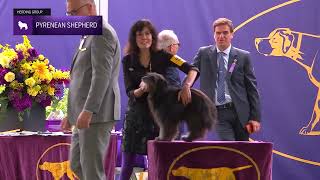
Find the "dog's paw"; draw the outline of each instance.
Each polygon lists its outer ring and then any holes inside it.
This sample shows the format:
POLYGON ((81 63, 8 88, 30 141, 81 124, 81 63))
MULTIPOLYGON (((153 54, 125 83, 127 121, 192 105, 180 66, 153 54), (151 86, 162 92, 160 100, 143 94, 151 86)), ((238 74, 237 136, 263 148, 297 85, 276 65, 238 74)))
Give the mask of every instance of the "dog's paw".
POLYGON ((304 127, 300 129, 299 134, 302 135, 307 135, 312 132, 311 127, 312 126, 304 126, 304 127))
POLYGON ((192 142, 192 139, 187 135, 183 135, 181 138, 182 140, 188 142, 192 142))

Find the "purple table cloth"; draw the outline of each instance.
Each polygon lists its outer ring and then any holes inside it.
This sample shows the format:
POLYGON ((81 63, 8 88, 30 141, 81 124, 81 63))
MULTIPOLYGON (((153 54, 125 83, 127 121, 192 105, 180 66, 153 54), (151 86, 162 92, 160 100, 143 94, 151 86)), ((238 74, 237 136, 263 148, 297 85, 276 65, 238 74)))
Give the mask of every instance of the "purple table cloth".
MULTIPOLYGON (((55 177, 63 180, 72 179, 69 177, 74 177, 71 171, 70 171, 68 158, 70 146, 70 136, 47 136, 33 135, 31 136, 0 136, 0 180, 51 180, 55 177)), ((111 138, 108 153, 106 154, 105 163, 106 176, 108 180, 113 180, 116 161, 117 149, 117 135, 112 135, 111 138)))
POLYGON ((272 143, 260 142, 194 142, 190 143, 181 141, 169 142, 149 141, 148 144, 148 176, 149 180, 184 180, 188 179, 193 180, 219 179, 224 180, 230 179, 243 180, 272 180, 272 143))

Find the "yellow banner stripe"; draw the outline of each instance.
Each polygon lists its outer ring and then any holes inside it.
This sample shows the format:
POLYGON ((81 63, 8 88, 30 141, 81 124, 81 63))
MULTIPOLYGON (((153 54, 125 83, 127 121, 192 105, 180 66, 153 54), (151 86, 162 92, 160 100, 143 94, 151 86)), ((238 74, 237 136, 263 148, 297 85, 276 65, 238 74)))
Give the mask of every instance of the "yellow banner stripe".
POLYGON ((179 66, 183 66, 181 65, 187 61, 184 60, 180 57, 176 55, 172 56, 173 57, 169 60, 171 61, 175 64, 179 66))

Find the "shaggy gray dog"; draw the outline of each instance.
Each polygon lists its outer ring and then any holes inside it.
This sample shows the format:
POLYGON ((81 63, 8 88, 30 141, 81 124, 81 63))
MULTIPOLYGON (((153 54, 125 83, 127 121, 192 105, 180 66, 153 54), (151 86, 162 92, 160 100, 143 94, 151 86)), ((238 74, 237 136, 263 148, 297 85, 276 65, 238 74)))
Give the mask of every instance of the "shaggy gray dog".
POLYGON ((172 141, 176 136, 178 132, 178 126, 181 121, 185 121, 188 127, 189 133, 181 138, 185 141, 192 141, 199 138, 203 137, 207 131, 212 129, 215 124, 217 120, 217 112, 216 107, 212 101, 202 92, 196 89, 191 89, 192 102, 185 106, 180 102, 178 100, 178 92, 182 89, 168 86, 167 82, 163 76, 159 74, 155 73, 149 73, 141 79, 142 81, 147 84, 149 93, 148 96, 148 104, 152 115, 155 121, 160 129, 159 137, 157 137, 157 140, 172 141))

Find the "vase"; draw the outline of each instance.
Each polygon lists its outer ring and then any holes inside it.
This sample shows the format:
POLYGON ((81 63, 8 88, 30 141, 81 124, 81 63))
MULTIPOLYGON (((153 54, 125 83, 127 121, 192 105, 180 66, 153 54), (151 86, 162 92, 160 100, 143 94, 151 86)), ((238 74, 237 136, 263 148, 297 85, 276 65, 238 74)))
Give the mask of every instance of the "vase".
POLYGON ((19 120, 18 116, 18 112, 13 108, 9 106, 6 113, 6 118, 2 120, 0 120, 0 132, 13 130, 18 129, 28 131, 40 131, 42 132, 46 130, 45 124, 46 126, 45 108, 40 105, 36 103, 34 103, 29 112, 25 112, 22 117, 22 121, 19 120))

